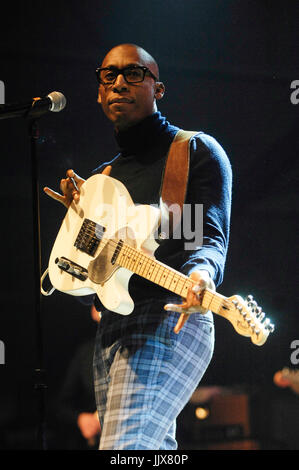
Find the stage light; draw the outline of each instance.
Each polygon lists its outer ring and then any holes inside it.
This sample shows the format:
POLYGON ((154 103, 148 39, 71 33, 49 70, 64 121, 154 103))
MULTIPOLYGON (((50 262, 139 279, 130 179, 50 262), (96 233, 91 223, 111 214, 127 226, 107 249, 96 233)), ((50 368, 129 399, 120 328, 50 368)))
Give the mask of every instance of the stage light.
POLYGON ((208 408, 198 407, 195 410, 195 415, 197 419, 203 420, 207 418, 209 416, 210 412, 208 408))

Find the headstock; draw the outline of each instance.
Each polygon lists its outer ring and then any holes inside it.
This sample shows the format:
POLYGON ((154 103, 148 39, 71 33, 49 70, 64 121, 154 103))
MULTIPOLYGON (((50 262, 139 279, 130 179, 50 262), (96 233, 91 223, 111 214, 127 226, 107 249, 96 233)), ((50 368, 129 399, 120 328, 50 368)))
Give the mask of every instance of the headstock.
POLYGON ((260 346, 265 343, 270 333, 274 331, 274 327, 269 318, 266 317, 261 307, 260 308, 250 294, 245 300, 241 297, 236 295, 226 299, 229 301, 225 304, 225 308, 230 312, 226 312, 226 316, 233 325, 236 331, 241 335, 251 337, 251 341, 255 344, 260 346))

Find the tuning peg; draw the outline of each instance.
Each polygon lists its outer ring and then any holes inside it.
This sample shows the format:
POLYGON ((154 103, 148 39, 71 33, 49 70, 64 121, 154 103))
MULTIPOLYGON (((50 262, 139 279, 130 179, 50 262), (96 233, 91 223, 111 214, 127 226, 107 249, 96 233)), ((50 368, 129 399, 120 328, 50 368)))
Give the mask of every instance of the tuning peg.
POLYGON ((257 306, 255 310, 255 313, 256 317, 259 317, 262 312, 262 308, 258 306, 257 306))
POLYGON ((274 324, 270 323, 266 325, 265 328, 266 328, 272 333, 275 329, 275 328, 274 324))
POLYGON ((233 300, 232 302, 237 308, 238 302, 237 300, 233 300))
POLYGON ((274 325, 271 323, 269 318, 265 318, 267 319, 263 322, 263 327, 268 330, 270 331, 268 332, 273 332, 274 330, 274 325))
POLYGON ((245 318, 247 314, 246 311, 243 311, 241 306, 238 306, 237 308, 239 311, 240 315, 241 315, 245 318))
POLYGON ((259 320, 262 321, 265 317, 265 313, 262 311, 259 316, 259 320))
POLYGON ((246 301, 249 302, 253 301, 253 296, 252 295, 248 295, 246 298, 246 301))

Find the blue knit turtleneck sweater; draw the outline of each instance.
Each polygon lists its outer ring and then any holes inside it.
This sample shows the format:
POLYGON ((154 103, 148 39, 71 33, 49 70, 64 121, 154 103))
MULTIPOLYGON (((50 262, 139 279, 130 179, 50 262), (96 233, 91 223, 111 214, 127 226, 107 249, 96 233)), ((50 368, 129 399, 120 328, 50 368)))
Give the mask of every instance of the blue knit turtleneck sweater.
MULTIPOLYGON (((192 251, 184 249, 184 240, 167 240, 155 251, 155 257, 162 262, 188 275, 195 269, 203 269, 208 270, 217 287, 222 281, 228 243, 231 200, 231 192, 232 176, 229 161, 224 151, 214 138, 202 133, 192 138, 190 161, 190 170, 186 203, 191 204, 203 204, 203 244, 192 251)), ((110 176, 119 180, 125 185, 133 200, 137 204, 159 204, 161 181, 167 153, 178 128, 170 124, 160 113, 156 112, 139 123, 124 131, 114 134, 121 152, 111 161, 100 165, 94 172, 101 172, 104 166, 111 164, 112 168, 110 176)), ((136 275, 132 275, 129 285, 130 293, 135 302, 149 298, 167 298, 170 294, 165 290, 136 275)))

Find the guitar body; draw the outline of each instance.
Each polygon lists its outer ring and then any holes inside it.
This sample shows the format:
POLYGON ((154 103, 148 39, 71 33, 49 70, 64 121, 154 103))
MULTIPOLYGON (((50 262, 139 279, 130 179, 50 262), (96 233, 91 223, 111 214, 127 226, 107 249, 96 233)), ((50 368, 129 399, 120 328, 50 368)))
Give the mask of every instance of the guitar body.
POLYGON ((83 296, 96 293, 104 306, 109 310, 125 315, 132 312, 134 304, 128 292, 128 283, 133 273, 126 268, 120 267, 113 262, 120 240, 131 246, 152 256, 158 245, 155 240, 154 235, 160 223, 160 210, 150 205, 135 205, 124 185, 117 180, 108 176, 99 174, 91 177, 85 181, 80 190, 80 199, 79 203, 72 202, 63 221, 52 249, 49 262, 49 276, 53 287, 62 292, 76 296, 83 296))

